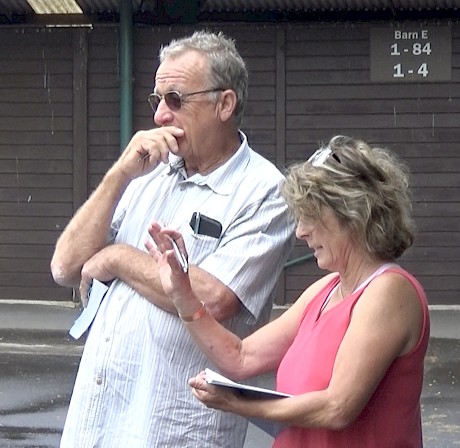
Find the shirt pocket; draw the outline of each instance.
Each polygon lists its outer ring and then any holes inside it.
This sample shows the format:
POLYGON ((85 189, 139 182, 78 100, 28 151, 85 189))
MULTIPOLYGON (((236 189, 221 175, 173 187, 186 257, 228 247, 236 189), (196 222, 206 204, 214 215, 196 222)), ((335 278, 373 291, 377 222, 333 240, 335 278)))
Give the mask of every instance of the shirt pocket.
POLYGON ((207 235, 199 234, 195 234, 189 224, 185 223, 178 229, 181 233, 184 239, 185 244, 188 256, 188 260, 190 264, 199 265, 202 261, 215 252, 218 248, 221 240, 207 235))

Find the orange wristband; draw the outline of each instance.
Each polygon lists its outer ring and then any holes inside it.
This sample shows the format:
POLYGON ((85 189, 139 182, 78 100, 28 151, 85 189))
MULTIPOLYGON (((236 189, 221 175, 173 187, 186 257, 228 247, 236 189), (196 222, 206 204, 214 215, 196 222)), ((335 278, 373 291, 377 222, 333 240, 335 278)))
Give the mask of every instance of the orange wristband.
POLYGON ((202 300, 201 303, 201 308, 191 315, 183 315, 179 314, 180 319, 184 322, 192 322, 200 319, 205 316, 205 315, 207 311, 205 305, 205 304, 202 300))

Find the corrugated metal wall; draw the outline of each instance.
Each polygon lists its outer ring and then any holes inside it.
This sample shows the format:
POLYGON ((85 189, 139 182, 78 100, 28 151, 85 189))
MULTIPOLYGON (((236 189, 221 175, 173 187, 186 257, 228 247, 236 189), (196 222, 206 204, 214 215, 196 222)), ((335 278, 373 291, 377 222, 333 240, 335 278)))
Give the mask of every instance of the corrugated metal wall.
MULTIPOLYGON (((403 263, 417 275, 425 286, 432 304, 459 304, 460 233, 457 228, 460 211, 457 181, 460 165, 458 124, 460 65, 460 27, 452 23, 453 49, 453 81, 441 83, 374 84, 370 82, 370 22, 325 24, 226 24, 218 27, 234 38, 250 69, 250 96, 243 127, 255 149, 282 167, 310 155, 321 141, 326 141, 336 133, 347 134, 392 147, 408 162, 413 171, 415 213, 420 232, 416 245, 404 256, 403 263)), ((78 197, 87 185, 90 193, 119 153, 119 102, 118 35, 116 26, 79 30, 1 29, 0 100, 0 267, 0 298, 70 300, 72 292, 54 285, 49 272, 49 261, 55 240, 79 203, 78 197), (72 82, 72 76, 85 85, 83 92, 72 82)), ((134 130, 151 127, 152 117, 146 99, 153 85, 160 44, 193 31, 189 26, 137 28, 134 34, 134 130)), ((304 287, 320 274, 313 260, 287 268, 279 303, 294 301, 304 287)), ((305 244, 298 244, 291 257, 296 258, 308 254, 305 244)))

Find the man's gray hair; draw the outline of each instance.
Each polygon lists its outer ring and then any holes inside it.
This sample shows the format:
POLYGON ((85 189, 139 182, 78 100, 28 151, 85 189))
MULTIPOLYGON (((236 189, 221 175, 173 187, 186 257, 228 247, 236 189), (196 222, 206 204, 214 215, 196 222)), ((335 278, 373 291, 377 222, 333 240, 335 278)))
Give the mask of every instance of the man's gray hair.
POLYGON ((238 126, 241 125, 243 114, 247 99, 248 91, 248 73, 245 63, 237 49, 234 40, 226 36, 222 32, 216 33, 202 30, 194 32, 191 36, 173 40, 167 45, 161 47, 159 54, 160 63, 169 58, 174 58, 180 56, 188 51, 195 51, 203 53, 207 57, 208 63, 208 73, 205 75, 207 84, 206 88, 215 88, 230 89, 234 91, 237 97, 237 104, 235 110, 235 119, 238 126))

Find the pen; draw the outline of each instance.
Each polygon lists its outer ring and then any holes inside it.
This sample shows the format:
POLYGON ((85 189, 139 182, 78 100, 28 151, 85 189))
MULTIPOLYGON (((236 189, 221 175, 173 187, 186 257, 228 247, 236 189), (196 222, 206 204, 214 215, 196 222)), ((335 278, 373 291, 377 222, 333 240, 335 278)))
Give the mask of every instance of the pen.
POLYGON ((150 155, 150 154, 148 151, 147 153, 143 155, 144 156, 138 158, 137 160, 140 164, 140 162, 145 161, 145 159, 147 159, 150 155))
POLYGON ((181 252, 174 239, 170 237, 167 235, 172 244, 175 255, 184 273, 188 272, 188 262, 185 256, 181 252))

